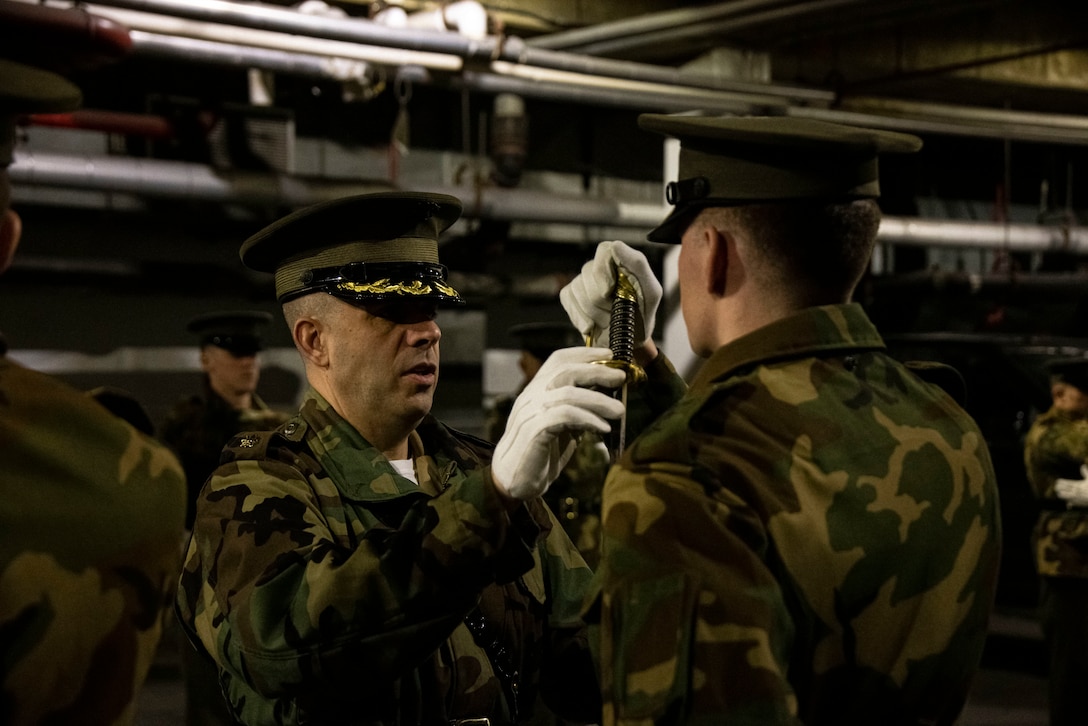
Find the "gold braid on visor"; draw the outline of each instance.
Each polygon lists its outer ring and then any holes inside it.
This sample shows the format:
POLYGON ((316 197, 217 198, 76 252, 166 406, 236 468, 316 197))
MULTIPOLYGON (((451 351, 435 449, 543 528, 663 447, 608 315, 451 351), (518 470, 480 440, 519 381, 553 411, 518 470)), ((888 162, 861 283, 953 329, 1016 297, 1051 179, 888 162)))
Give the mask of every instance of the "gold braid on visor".
POLYGON ((417 262, 384 262, 374 263, 356 262, 347 264, 306 270, 300 277, 304 287, 281 296, 281 303, 306 294, 321 291, 349 301, 362 302, 388 301, 408 297, 460 304, 465 302, 456 290, 446 283, 447 269, 442 264, 417 262))

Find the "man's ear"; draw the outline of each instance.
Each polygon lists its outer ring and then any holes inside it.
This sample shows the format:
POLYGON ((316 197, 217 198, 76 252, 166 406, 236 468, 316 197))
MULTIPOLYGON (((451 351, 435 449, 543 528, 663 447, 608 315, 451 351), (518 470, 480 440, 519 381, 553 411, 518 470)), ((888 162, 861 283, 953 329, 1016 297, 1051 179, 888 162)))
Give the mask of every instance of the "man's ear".
POLYGON ((21 236, 22 220, 14 210, 8 209, 0 218, 0 274, 10 267, 21 236))
POLYGON ((707 258, 708 262, 706 273, 709 293, 716 297, 724 297, 726 293, 728 274, 730 270, 730 248, 733 243, 729 237, 711 225, 704 227, 705 242, 708 248, 707 258))
POLYGON ((304 316, 297 319, 292 328, 292 334, 295 345, 306 362, 319 367, 328 367, 329 353, 327 347, 327 338, 324 334, 324 327, 322 322, 310 317, 304 316))

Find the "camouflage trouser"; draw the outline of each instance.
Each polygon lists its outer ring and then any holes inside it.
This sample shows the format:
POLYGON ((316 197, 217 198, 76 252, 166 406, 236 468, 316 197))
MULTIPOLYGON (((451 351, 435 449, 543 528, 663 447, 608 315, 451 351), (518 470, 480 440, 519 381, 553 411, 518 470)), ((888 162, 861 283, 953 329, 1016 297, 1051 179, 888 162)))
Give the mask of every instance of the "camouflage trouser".
POLYGON ((182 674, 185 686, 185 726, 232 726, 235 722, 220 687, 217 668, 214 662, 196 650, 183 633, 179 632, 182 674))
POLYGON ((1041 604, 1041 618, 1050 658, 1049 681, 1049 696, 1050 726, 1083 726, 1088 718, 1088 689, 1084 688, 1088 680, 1088 579, 1068 577, 1044 577, 1041 604))

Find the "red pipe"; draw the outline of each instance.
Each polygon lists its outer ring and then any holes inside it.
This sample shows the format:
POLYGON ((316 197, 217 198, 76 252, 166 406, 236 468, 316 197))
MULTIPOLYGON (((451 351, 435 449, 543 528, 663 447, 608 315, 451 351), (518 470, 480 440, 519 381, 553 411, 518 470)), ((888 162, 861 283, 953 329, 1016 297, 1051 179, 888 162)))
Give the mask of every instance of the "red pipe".
POLYGON ((173 126, 167 117, 88 109, 68 113, 50 114, 34 114, 29 117, 32 125, 97 131, 109 133, 115 133, 161 140, 174 138, 175 134, 173 126))
POLYGON ((119 60, 129 54, 133 44, 128 28, 112 20, 91 14, 81 9, 64 9, 7 0, 0 0, 0 43, 6 58, 65 72, 87 70, 119 60))

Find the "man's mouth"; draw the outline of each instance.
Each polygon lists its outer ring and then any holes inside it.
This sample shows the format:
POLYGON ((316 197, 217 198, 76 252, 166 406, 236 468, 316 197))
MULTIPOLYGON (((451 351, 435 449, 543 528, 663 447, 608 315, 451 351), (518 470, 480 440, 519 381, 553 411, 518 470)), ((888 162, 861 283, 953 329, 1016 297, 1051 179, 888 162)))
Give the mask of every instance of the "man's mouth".
POLYGON ((415 377, 427 382, 433 379, 437 371, 437 365, 426 363, 422 363, 408 369, 404 374, 409 377, 415 377))

